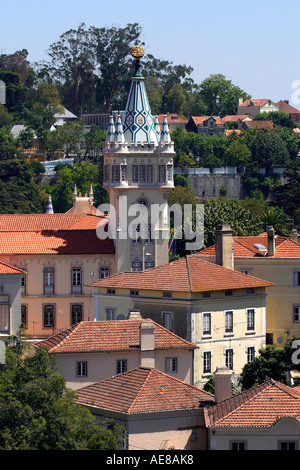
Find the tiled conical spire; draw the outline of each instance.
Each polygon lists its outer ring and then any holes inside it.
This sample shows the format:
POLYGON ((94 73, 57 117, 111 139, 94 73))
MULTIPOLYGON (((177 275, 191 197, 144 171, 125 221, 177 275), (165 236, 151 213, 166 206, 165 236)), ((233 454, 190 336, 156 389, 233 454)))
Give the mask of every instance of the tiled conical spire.
POLYGON ((136 59, 135 70, 134 76, 132 77, 131 88, 129 94, 125 111, 124 128, 124 135, 125 139, 128 144, 133 143, 154 143, 157 147, 158 143, 158 138, 155 130, 154 121, 151 111, 144 83, 144 79, 141 73, 140 59, 143 55, 144 52, 141 46, 135 46, 131 52, 132 56, 136 59))
POLYGON ((161 144, 167 144, 171 142, 171 138, 170 134, 169 127, 167 119, 166 110, 164 110, 164 115, 161 132, 160 139, 161 144))
POLYGON ((46 212, 48 214, 54 214, 54 212, 52 202, 51 195, 49 194, 47 205, 46 212))
POLYGON ((112 113, 110 115, 109 124, 108 128, 106 141, 109 142, 114 142, 115 140, 115 135, 116 131, 115 127, 114 120, 112 113))
POLYGON ((124 135, 122 122, 120 114, 118 114, 117 122, 117 126, 115 136, 115 142, 118 144, 123 144, 125 143, 125 139, 124 135))

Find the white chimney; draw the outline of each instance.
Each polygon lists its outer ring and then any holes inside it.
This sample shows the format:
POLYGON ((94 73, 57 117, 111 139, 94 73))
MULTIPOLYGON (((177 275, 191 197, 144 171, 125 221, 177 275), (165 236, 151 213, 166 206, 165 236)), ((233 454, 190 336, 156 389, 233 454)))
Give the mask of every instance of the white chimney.
POLYGON ((274 226, 267 225, 266 229, 268 238, 268 256, 275 256, 275 231, 273 227, 274 226))
POLYGON ((137 309, 133 309, 131 310, 130 311, 128 316, 128 320, 133 320, 142 319, 142 317, 140 311, 137 309))
POLYGON ((218 367, 215 372, 214 374, 215 378, 215 402, 218 403, 223 400, 230 398, 232 396, 231 383, 231 378, 232 374, 229 368, 224 366, 222 367, 218 367))
POLYGON ((154 368, 155 366, 155 328, 154 323, 150 320, 142 320, 140 326, 140 338, 141 360, 141 366, 145 367, 154 368))
POLYGON ((233 243, 232 236, 232 230, 230 226, 226 224, 224 225, 220 225, 216 227, 215 249, 216 253, 216 264, 232 270, 234 269, 233 243))
POLYGON ((298 233, 297 229, 292 229, 291 234, 291 239, 297 242, 299 241, 298 234, 298 233))

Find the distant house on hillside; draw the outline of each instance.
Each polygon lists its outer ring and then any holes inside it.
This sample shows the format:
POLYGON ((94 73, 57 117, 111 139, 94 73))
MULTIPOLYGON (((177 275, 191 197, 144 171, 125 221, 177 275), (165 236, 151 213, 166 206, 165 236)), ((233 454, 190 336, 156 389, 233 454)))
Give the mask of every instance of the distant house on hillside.
POLYGON ((226 127, 221 118, 217 116, 191 116, 187 124, 186 123, 186 128, 187 132, 194 132, 198 134, 205 135, 224 135, 226 127))
POLYGON ((300 122, 300 111, 292 106, 290 105, 288 100, 282 100, 277 103, 277 104, 279 108, 279 111, 282 112, 289 114, 293 117, 295 121, 300 122))
POLYGON ((272 121, 254 120, 248 120, 250 121, 245 121, 241 123, 241 128, 246 130, 249 129, 261 130, 266 129, 275 129, 275 126, 273 122, 272 121))
POLYGON ((237 110, 237 114, 246 114, 250 115, 253 119, 255 118, 256 114, 266 112, 274 112, 279 111, 279 106, 275 103, 269 99, 248 99, 243 102, 240 99, 237 110))
MULTIPOLYGON (((178 114, 174 113, 167 113, 167 120, 170 131, 175 130, 173 129, 180 128, 185 129, 186 126, 188 122, 188 120, 178 114)), ((161 128, 164 118, 164 114, 160 114, 157 118, 160 126, 161 128)))

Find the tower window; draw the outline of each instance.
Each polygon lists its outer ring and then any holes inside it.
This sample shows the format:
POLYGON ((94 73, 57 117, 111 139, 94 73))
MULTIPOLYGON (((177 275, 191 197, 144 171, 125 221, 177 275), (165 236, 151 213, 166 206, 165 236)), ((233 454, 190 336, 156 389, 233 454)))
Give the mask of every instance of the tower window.
POLYGON ((132 263, 132 270, 133 272, 137 272, 142 271, 142 262, 139 260, 134 260, 132 263))
POLYGON ((159 168, 159 182, 161 183, 165 183, 166 181, 166 169, 165 165, 160 165, 159 168))
POLYGON ((152 183, 153 181, 153 169, 152 165, 147 165, 147 183, 152 183))
POLYGON ((109 165, 105 165, 104 168, 104 180, 105 182, 109 182, 110 178, 110 169, 109 165))
POLYGON ((112 182, 114 183, 118 183, 120 180, 120 167, 117 165, 113 165, 112 168, 112 182))
POLYGON ((121 165, 121 178, 122 182, 126 181, 127 177, 127 166, 125 165, 121 165))
POLYGON ((133 165, 132 168, 132 182, 134 183, 138 183, 138 165, 133 165))
POLYGON ((140 165, 140 181, 141 183, 145 183, 146 179, 146 174, 145 165, 140 165))

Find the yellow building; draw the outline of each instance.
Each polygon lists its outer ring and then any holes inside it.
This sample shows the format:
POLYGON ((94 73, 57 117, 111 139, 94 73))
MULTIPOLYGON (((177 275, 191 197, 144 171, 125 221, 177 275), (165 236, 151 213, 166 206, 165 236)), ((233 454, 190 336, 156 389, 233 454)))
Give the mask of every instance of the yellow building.
POLYGON ((264 279, 276 284, 276 286, 271 288, 267 287, 266 308, 266 324, 267 344, 274 344, 278 347, 283 346, 286 340, 295 336, 300 337, 300 246, 297 233, 292 233, 291 237, 284 237, 276 235, 272 227, 267 227, 267 232, 257 236, 232 237, 232 231, 227 229, 227 238, 222 235, 221 231, 217 230, 216 235, 216 245, 207 248, 198 253, 201 258, 224 266, 231 267, 240 272, 264 279), (220 254, 222 245, 227 258, 221 259, 220 254))
POLYGON ((74 197, 74 206, 70 211, 64 214, 10 214, 0 215, 0 260, 25 271, 21 286, 22 321, 27 327, 27 335, 43 338, 65 329, 82 320, 93 320, 93 297, 90 289, 84 285, 88 282, 115 273, 114 243, 110 240, 99 240, 96 234, 96 227, 108 221, 101 215, 92 204, 92 199, 74 197))
POLYGON ((219 365, 228 365, 237 378, 246 362, 253 360, 259 349, 265 345, 266 326, 265 321, 265 289, 272 283, 201 260, 197 255, 191 255, 144 272, 125 272, 88 284, 94 291, 95 319, 100 320, 126 319, 130 310, 138 308, 143 318, 150 318, 180 336, 197 345, 194 362, 194 384, 201 387, 219 365))

